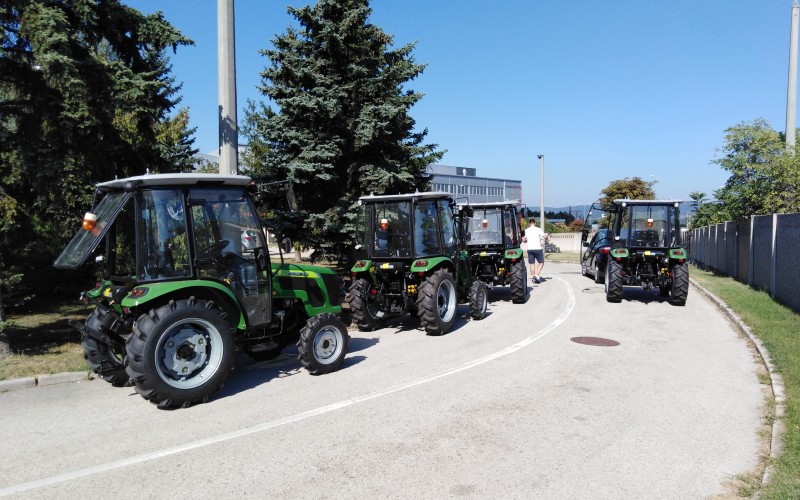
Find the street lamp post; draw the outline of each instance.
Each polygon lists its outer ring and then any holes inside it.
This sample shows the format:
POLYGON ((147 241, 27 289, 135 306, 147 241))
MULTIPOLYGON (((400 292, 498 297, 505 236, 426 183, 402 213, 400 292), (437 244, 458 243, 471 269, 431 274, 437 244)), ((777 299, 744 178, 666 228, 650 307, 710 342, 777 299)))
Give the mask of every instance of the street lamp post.
POLYGON ((540 173, 540 227, 543 232, 545 229, 545 216, 544 193, 544 155, 540 153, 537 157, 540 161, 541 166, 540 173))

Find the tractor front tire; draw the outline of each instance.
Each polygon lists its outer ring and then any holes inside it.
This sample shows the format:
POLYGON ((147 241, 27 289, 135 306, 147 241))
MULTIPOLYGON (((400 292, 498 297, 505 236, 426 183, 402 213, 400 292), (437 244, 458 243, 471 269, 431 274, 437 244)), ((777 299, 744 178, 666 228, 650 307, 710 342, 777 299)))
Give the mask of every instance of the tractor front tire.
POLYGON ((606 266, 606 274, 605 285, 606 297, 608 302, 619 302, 622 300, 623 292, 622 267, 619 263, 610 259, 606 266))
POLYGON ((485 282, 475 279, 470 287, 469 294, 469 302, 470 314, 473 319, 480 320, 486 316, 488 302, 487 295, 487 288, 485 282))
POLYGON ((511 265, 510 288, 512 302, 516 304, 526 303, 525 302, 528 291, 527 268, 524 262, 521 260, 511 265))
POLYGON ((349 305, 353 319, 360 331, 370 331, 382 328, 384 320, 376 315, 380 312, 377 302, 377 297, 371 294, 371 285, 366 279, 360 278, 353 281, 348 291, 346 300, 349 305))
POLYGON ((323 313, 310 318, 300 332, 300 338, 297 342, 298 352, 298 358, 302 365, 313 375, 317 375, 329 373, 339 369, 347 353, 349 338, 346 327, 337 316, 327 313, 323 313))
POLYGON ((162 408, 186 407, 205 402, 222 387, 232 367, 235 356, 235 331, 223 311, 216 307, 211 301, 197 300, 192 297, 184 300, 172 301, 139 317, 126 345, 127 350, 126 365, 127 372, 134 384, 136 392, 146 399, 162 408))
POLYGON ((116 387, 121 387, 129 385, 129 377, 125 369, 124 360, 126 351, 124 340, 111 332, 109 328, 119 317, 117 313, 97 307, 86 320, 81 337, 84 359, 91 370, 101 378, 116 387), (104 337, 107 342, 99 340, 89 333, 104 337))
POLYGON ((689 286, 689 272, 686 263, 676 264, 672 269, 672 282, 670 298, 671 303, 675 305, 681 306, 685 305, 688 296, 689 286))
POLYGON ((454 325, 457 307, 457 297, 455 283, 451 274, 448 270, 443 268, 436 271, 423 280, 418 290, 418 296, 417 307, 421 325, 429 335, 443 335, 454 325))

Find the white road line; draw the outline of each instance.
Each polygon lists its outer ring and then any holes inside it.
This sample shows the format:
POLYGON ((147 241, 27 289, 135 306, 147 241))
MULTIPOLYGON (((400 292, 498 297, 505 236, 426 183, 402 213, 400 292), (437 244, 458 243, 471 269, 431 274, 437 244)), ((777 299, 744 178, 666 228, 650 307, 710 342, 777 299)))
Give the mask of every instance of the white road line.
POLYGON ((562 324, 571 314, 575 305, 575 295, 570 285, 562 278, 556 277, 566 288, 568 298, 565 308, 555 320, 532 335, 506 348, 491 354, 418 380, 387 388, 380 391, 349 399, 239 430, 207 438, 190 443, 132 457, 48 477, 0 489, 0 497, 11 495, 59 483, 153 460, 257 433, 331 412, 357 404, 375 399, 418 386, 468 370, 516 352, 537 341, 562 324))

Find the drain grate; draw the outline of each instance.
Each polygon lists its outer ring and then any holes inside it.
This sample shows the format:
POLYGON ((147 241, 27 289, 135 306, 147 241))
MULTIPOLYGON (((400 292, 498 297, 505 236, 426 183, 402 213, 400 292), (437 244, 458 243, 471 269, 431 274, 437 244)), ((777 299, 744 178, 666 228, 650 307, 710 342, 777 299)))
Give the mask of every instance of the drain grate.
POLYGON ((570 339, 570 340, 576 343, 585 345, 594 346, 611 347, 620 345, 620 343, 616 341, 609 339, 597 337, 574 337, 570 339))

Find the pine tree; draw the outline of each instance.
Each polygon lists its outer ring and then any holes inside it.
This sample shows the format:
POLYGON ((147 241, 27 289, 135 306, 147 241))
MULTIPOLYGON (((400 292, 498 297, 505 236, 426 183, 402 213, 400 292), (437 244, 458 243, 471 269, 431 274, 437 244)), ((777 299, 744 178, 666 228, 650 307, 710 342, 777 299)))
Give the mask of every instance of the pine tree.
MULTIPOLYGON (((341 257, 360 238, 357 234, 358 197, 369 193, 392 194, 428 189, 425 168, 442 157, 435 144, 423 144, 428 130, 417 132, 409 111, 423 96, 407 88, 406 84, 421 74, 425 66, 415 62, 412 53, 414 43, 392 49, 393 38, 368 21, 371 11, 368 0, 320 0, 314 7, 287 9, 300 25, 274 38, 272 49, 260 51, 269 59, 269 65, 262 73, 261 91, 277 109, 262 103, 249 102, 243 129, 251 148, 245 159, 254 174, 264 175, 271 180, 291 179, 303 214, 301 224, 292 236, 307 245, 341 257)), ((274 199, 271 209, 280 210, 274 199)))
POLYGON ((114 0, 0 0, 0 252, 3 256, 0 284, 24 273, 23 288, 53 290, 51 262, 73 234, 83 212, 90 205, 95 182, 146 172, 166 172, 189 169, 192 163, 191 133, 184 115, 168 116, 179 102, 178 87, 171 76, 167 50, 192 43, 158 14, 146 16, 114 0))

